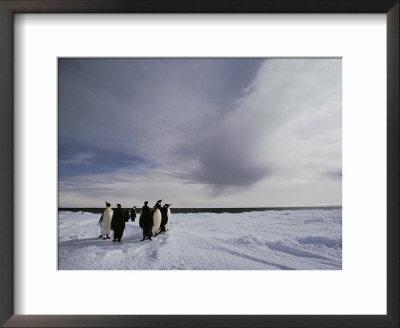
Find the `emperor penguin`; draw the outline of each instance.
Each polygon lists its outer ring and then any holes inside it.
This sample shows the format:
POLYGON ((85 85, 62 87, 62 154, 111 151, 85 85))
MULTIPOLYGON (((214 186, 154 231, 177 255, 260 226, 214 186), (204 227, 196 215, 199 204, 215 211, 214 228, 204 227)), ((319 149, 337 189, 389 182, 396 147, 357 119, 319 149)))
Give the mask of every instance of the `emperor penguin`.
POLYGON ((173 204, 166 204, 167 208, 167 221, 165 225, 165 230, 168 231, 169 229, 169 225, 171 217, 171 213, 170 206, 173 204))
POLYGON ((111 222, 113 214, 113 210, 111 208, 111 204, 107 202, 106 203, 106 208, 103 213, 99 221, 99 223, 101 227, 101 234, 99 238, 103 237, 103 240, 110 239, 109 235, 111 231, 111 222))
POLYGON ((153 222, 152 235, 155 236, 157 235, 160 228, 162 218, 161 209, 161 204, 162 200, 158 200, 154 207, 153 208, 153 222))
POLYGON ((153 215, 152 211, 148 205, 148 201, 145 201, 143 207, 142 207, 140 216, 139 221, 139 227, 143 229, 143 239, 140 241, 144 241, 146 239, 152 240, 151 237, 152 237, 153 219, 153 215))
POLYGON ((160 233, 164 233, 163 234, 168 230, 168 224, 171 213, 169 207, 173 204, 164 204, 164 205, 161 210, 162 215, 162 219, 160 227, 160 233))
POLYGON ((132 206, 132 209, 130 211, 130 217, 132 222, 134 222, 136 217, 136 210, 137 206, 132 206))

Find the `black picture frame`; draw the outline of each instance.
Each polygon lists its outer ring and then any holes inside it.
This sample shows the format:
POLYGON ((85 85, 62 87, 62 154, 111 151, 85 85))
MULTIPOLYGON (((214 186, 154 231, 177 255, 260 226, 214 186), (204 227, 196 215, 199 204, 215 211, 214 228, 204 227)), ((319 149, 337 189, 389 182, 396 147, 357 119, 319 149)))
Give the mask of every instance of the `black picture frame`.
POLYGON ((0 0, 0 106, 1 110, 0 129, 0 200, 1 208, 7 209, 7 215, 0 218, 0 230, 2 234, 0 240, 0 324, 6 327, 157 327, 165 326, 186 327, 242 327, 399 327, 399 172, 399 21, 399 0, 85 0, 0 0), (13 165, 13 39, 13 19, 15 13, 385 13, 387 17, 387 315, 276 315, 232 316, 218 315, 208 316, 198 315, 138 316, 120 315, 116 316, 64 315, 14 315, 14 307, 13 286, 14 282, 13 259, 13 209, 18 204, 13 204, 13 165))

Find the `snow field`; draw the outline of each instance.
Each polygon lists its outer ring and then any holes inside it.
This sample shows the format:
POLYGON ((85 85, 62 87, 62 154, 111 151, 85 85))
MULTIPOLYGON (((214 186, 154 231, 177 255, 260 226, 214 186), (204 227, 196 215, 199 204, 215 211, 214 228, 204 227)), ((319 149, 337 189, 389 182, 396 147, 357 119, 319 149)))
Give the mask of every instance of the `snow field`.
POLYGON ((220 270, 340 270, 342 263, 342 209, 305 210, 257 211, 238 213, 198 213, 172 214, 172 219, 167 233, 142 242, 142 232, 138 224, 138 216, 135 222, 128 221, 121 243, 115 243, 110 240, 98 239, 100 228, 97 224, 101 214, 74 212, 59 212, 59 269, 64 270, 220 270))

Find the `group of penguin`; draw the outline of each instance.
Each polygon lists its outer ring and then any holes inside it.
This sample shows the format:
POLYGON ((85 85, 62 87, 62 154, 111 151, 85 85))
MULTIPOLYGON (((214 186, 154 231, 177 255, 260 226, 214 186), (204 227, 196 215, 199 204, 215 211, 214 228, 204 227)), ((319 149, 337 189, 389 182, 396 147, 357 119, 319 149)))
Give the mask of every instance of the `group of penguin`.
MULTIPOLYGON (((148 206, 148 201, 145 201, 140 213, 139 225, 143 232, 143 238, 141 241, 147 240, 152 240, 151 237, 154 237, 160 234, 164 234, 169 230, 168 226, 170 221, 171 215, 170 206, 173 204, 165 204, 161 206, 162 200, 158 200, 152 209, 148 206)), ((130 210, 123 212, 120 204, 117 204, 117 208, 114 210, 111 209, 111 204, 106 201, 106 207, 100 218, 98 225, 101 225, 101 235, 98 237, 104 239, 102 240, 110 239, 109 235, 112 229, 114 232, 113 242, 120 242, 125 228, 125 223, 129 221, 129 217, 133 223, 136 217, 136 206, 133 206, 130 210)))
POLYGON ((152 240, 151 237, 154 237, 160 234, 160 233, 165 234, 165 232, 169 230, 168 226, 170 221, 171 215, 170 206, 173 204, 165 204, 162 207, 161 204, 162 200, 158 200, 151 210, 147 201, 144 202, 144 206, 142 208, 140 217, 139 221, 139 225, 143 231, 143 237, 142 241, 146 240, 144 239, 152 240))

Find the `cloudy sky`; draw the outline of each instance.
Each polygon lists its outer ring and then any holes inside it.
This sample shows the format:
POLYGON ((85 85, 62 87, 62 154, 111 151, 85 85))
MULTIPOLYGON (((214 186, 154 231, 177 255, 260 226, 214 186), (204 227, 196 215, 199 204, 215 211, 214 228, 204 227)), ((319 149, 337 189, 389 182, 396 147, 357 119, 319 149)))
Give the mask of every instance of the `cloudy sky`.
POLYGON ((59 58, 59 206, 103 207, 105 202, 121 203, 123 207, 142 206, 144 199, 152 203, 159 199, 179 207, 240 207, 341 205, 342 160, 341 149, 342 122, 341 93, 341 59, 132 59, 81 59, 59 58))

